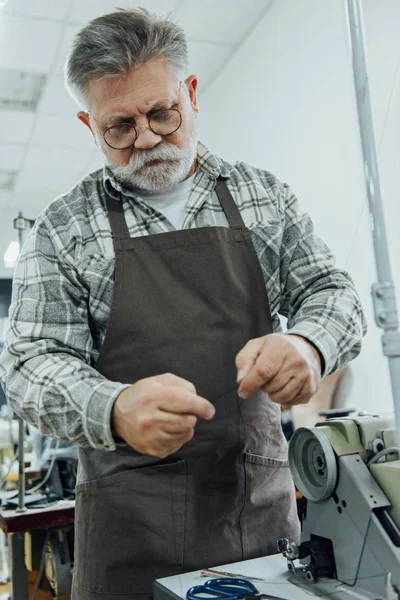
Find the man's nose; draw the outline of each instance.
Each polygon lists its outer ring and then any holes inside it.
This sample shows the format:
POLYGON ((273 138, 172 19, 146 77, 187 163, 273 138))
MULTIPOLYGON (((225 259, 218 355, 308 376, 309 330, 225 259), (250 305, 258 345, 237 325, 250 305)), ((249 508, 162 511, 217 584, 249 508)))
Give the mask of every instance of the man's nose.
POLYGON ((147 126, 147 127, 138 130, 138 136, 134 145, 136 149, 150 149, 159 144, 162 138, 161 136, 155 133, 147 126))

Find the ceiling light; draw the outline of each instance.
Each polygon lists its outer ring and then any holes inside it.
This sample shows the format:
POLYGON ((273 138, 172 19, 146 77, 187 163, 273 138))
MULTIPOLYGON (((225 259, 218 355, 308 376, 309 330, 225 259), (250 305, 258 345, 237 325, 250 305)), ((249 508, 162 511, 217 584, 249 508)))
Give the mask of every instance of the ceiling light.
POLYGON ((46 80, 46 76, 42 74, 28 72, 5 68, 0 68, 0 109, 7 110, 12 110, 35 111, 39 102, 44 86, 46 80))
POLYGON ((5 268, 14 268, 16 264, 19 254, 19 243, 16 241, 12 241, 14 242, 11 242, 6 251, 4 255, 4 264, 5 268))

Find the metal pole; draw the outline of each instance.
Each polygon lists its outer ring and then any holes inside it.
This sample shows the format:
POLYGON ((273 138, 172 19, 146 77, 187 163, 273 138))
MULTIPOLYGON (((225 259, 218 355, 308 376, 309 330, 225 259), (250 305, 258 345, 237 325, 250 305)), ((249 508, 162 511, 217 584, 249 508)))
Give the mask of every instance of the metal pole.
POLYGON ((372 231, 378 283, 373 284, 372 291, 376 324, 384 330, 382 341, 384 355, 388 357, 391 382, 395 411, 395 419, 398 444, 400 448, 400 336, 394 284, 392 278, 385 223, 374 133, 370 98, 362 15, 361 0, 347 0, 348 20, 349 24, 355 88, 357 103, 359 125, 364 163, 364 170, 371 218, 373 226, 372 231))
MULTIPOLYGON (((24 512, 26 509, 24 501, 25 499, 25 460, 24 456, 25 424, 24 420, 20 417, 18 417, 18 425, 19 429, 18 434, 18 450, 19 448, 18 463, 19 470, 18 479, 18 506, 16 510, 18 512, 24 512)), ((21 252, 23 240, 23 229, 18 229, 19 248, 19 252, 21 252)))

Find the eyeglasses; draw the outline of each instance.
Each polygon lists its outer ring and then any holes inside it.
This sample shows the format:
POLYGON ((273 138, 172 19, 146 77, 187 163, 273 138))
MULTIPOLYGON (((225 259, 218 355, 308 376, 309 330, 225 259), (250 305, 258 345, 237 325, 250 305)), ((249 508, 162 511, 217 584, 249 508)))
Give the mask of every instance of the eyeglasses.
MULTIPOLYGON (((180 127, 182 123, 182 115, 180 110, 176 108, 171 108, 156 111, 146 115, 148 123, 148 128, 157 135, 162 136, 170 135, 176 132, 180 127)), ((103 138, 109 147, 118 150, 123 150, 134 146, 137 140, 139 128, 128 122, 122 122, 106 129, 103 134, 103 138)), ((181 83, 179 89, 179 95, 181 88, 181 83)))

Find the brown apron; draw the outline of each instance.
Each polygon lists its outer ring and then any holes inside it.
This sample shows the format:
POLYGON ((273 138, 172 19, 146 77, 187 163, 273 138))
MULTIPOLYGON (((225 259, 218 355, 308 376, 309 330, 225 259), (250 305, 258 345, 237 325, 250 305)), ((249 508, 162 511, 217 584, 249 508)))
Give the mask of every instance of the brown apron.
POLYGON ((192 382, 200 394, 216 406, 216 415, 211 422, 198 421, 193 439, 174 454, 164 459, 142 455, 126 445, 111 452, 80 448, 81 468, 85 481, 77 486, 74 597, 80 600, 151 599, 152 583, 156 578, 275 553, 277 538, 299 539, 294 489, 287 461, 287 449, 280 422, 280 407, 260 391, 245 401, 237 396, 235 356, 250 339, 271 333, 271 316, 262 271, 247 228, 224 180, 218 179, 216 192, 231 227, 204 227, 131 238, 125 222, 122 203, 110 197, 107 206, 114 242, 116 265, 114 295, 107 333, 96 367, 107 379, 131 384, 145 377, 171 372, 192 382))

